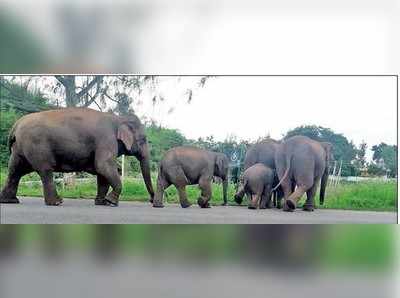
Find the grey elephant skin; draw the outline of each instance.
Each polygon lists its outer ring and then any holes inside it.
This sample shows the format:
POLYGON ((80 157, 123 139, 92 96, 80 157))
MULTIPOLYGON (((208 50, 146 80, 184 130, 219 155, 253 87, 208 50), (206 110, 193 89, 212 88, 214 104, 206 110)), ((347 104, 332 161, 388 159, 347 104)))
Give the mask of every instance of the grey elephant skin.
POLYGON ((298 200, 306 193, 307 199, 303 207, 304 211, 313 211, 315 206, 314 199, 319 184, 321 181, 320 194, 320 204, 324 203, 325 190, 329 174, 329 163, 332 158, 332 144, 325 142, 319 142, 304 136, 293 136, 284 141, 277 150, 275 156, 275 161, 277 173, 280 180, 279 184, 283 189, 285 201, 284 206, 284 211, 294 211, 298 200))
POLYGON ((22 176, 35 171, 39 174, 43 184, 45 205, 60 205, 62 200, 57 193, 53 178, 53 172, 73 172, 84 171, 97 175, 98 191, 95 203, 99 205, 117 205, 122 188, 121 182, 116 161, 116 157, 123 154, 135 156, 139 160, 144 180, 152 201, 154 194, 150 175, 149 156, 148 146, 143 126, 137 116, 131 115, 124 117, 117 116, 111 113, 104 113, 85 108, 67 108, 30 114, 19 119, 12 129, 9 138, 9 147, 11 154, 9 162, 9 175, 0 196, 0 203, 19 203, 16 195, 19 182, 22 176), (107 195, 110 186, 113 190, 107 195))
POLYGON ((245 193, 249 198, 249 209, 257 209, 259 205, 260 209, 270 208, 271 198, 273 185, 275 176, 274 171, 270 168, 261 163, 257 163, 246 170, 243 174, 243 183, 240 187, 236 195, 242 197, 245 193))
MULTIPOLYGON (((276 170, 275 161, 275 153, 280 143, 280 142, 273 139, 269 138, 253 145, 247 150, 246 155, 244 161, 244 165, 243 170, 245 171, 252 166, 260 162, 274 171, 276 170)), ((279 186, 274 193, 274 205, 280 208, 280 202, 283 197, 283 192, 279 186)), ((238 191, 235 196, 235 200, 239 205, 242 203, 244 194, 243 192, 238 191)), ((278 185, 279 181, 278 177, 275 173, 274 180, 274 186, 278 185)))
POLYGON ((225 154, 213 152, 194 147, 186 146, 172 148, 166 152, 160 164, 157 183, 157 189, 153 205, 155 207, 163 207, 163 198, 164 190, 172 184, 177 188, 181 205, 184 209, 191 205, 187 198, 185 187, 188 185, 193 185, 198 184, 201 191, 201 195, 198 199, 199 206, 203 208, 210 208, 209 202, 212 194, 211 187, 213 176, 220 177, 223 182, 223 194, 224 204, 227 205, 227 193, 228 179, 229 159, 225 154))

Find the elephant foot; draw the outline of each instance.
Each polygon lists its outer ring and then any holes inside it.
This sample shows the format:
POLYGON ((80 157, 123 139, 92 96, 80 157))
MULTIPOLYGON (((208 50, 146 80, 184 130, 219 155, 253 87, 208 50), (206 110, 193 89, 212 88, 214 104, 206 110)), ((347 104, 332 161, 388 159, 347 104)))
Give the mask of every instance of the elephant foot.
POLYGON ((109 204, 109 205, 113 207, 117 207, 119 204, 118 196, 115 196, 111 191, 111 193, 107 195, 105 199, 109 204))
POLYGON ((224 202, 220 205, 223 206, 227 206, 227 202, 224 202))
POLYGON ((96 198, 95 201, 95 205, 105 206, 109 206, 110 204, 107 200, 103 198, 104 199, 96 198))
POLYGON ((154 198, 151 197, 149 200, 149 201, 152 205, 154 202, 154 198))
POLYGON ((45 204, 48 206, 58 206, 62 205, 63 201, 63 199, 59 197, 58 197, 54 199, 48 199, 46 200, 45 198, 45 204))
POLYGON ((288 199, 288 200, 285 201, 283 208, 283 210, 289 212, 293 212, 295 210, 296 206, 296 205, 293 201, 288 199))
POLYGON ((164 206, 162 202, 154 201, 153 202, 153 207, 156 208, 164 208, 164 206))
POLYGON ((3 204, 19 204, 20 202, 18 198, 16 197, 14 197, 8 198, 4 196, 0 196, 0 203, 3 204))
POLYGON ((187 201, 185 202, 181 202, 181 207, 183 208, 187 208, 191 206, 191 203, 187 201))
POLYGON ((241 204, 243 200, 243 198, 237 195, 235 195, 234 198, 235 202, 239 205, 241 205, 241 204))
POLYGON ((255 210, 257 209, 257 207, 252 205, 248 205, 248 209, 255 210))
POLYGON ((203 198, 199 198, 198 201, 198 205, 202 208, 211 208, 208 201, 204 200, 203 198))
POLYGON ((303 211, 307 211, 311 212, 314 211, 314 207, 311 205, 304 205, 303 207, 303 211))

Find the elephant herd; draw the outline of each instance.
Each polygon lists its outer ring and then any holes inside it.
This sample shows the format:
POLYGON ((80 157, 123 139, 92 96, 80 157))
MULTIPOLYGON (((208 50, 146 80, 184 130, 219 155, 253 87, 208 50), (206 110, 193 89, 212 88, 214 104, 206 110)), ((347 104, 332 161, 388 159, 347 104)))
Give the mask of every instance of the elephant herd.
POLYGON ((284 196, 283 210, 290 211, 295 210, 298 200, 306 193, 307 199, 303 207, 304 211, 313 211, 315 206, 314 199, 318 185, 321 184, 320 189, 320 204, 322 205, 324 201, 325 191, 329 174, 329 162, 333 159, 332 150, 332 144, 325 142, 318 142, 304 136, 294 136, 282 141, 278 141, 271 139, 267 139, 252 146, 247 152, 245 157, 243 179, 241 186, 235 196, 235 201, 241 205, 244 194, 249 195, 249 208, 254 209, 258 206, 263 209, 271 207, 271 199, 274 195, 274 204, 281 209, 281 200, 284 196))
MULTIPOLYGON (((10 159, 8 176, 3 189, 0 194, 0 203, 20 203, 16 196, 21 177, 34 171, 39 174, 43 185, 44 198, 46 205, 59 206, 63 200, 58 196, 53 177, 54 172, 76 172, 83 171, 96 175, 98 188, 95 204, 117 206, 122 188, 116 157, 123 155, 135 156, 139 161, 144 181, 153 207, 163 207, 163 196, 165 189, 172 185, 177 188, 181 207, 186 208, 190 206, 185 189, 187 185, 198 184, 201 192, 197 202, 200 207, 207 209, 212 195, 211 186, 214 177, 218 177, 222 180, 224 205, 227 205, 227 197, 229 158, 224 154, 187 146, 173 148, 167 151, 160 163, 157 181, 157 190, 154 194, 150 173, 150 156, 144 127, 136 115, 118 116, 111 113, 104 113, 85 108, 70 108, 30 114, 21 118, 10 131, 9 140, 10 159)), ((317 187, 321 181, 320 202, 323 203, 329 168, 329 161, 332 157, 332 144, 315 141, 303 136, 295 136, 280 142, 270 139, 257 143, 247 151, 244 164, 244 171, 240 187, 235 196, 235 201, 241 205, 245 193, 249 198, 249 208, 271 208, 273 196, 274 205, 281 209, 281 199, 284 198, 283 211, 294 211, 297 202, 305 192, 308 196, 303 210, 312 211, 317 187)))

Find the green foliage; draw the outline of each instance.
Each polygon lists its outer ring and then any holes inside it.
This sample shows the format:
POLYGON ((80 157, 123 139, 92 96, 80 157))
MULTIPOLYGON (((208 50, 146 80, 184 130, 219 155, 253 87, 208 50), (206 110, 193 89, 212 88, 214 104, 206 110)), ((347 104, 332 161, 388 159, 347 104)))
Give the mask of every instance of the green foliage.
POLYGON ((373 162, 371 162, 368 166, 368 174, 371 176, 382 176, 386 175, 386 170, 383 168, 379 166, 373 162))
POLYGON ((0 77, 0 117, 1 121, 0 126, 0 167, 2 168, 7 167, 9 157, 8 142, 9 131, 17 120, 22 116, 31 112, 43 110, 49 108, 47 104, 47 100, 40 95, 42 94, 35 94, 28 91, 24 88, 11 82, 7 81, 0 77))
POLYGON ((357 169, 353 163, 356 157, 358 151, 353 142, 349 142, 347 138, 341 134, 336 133, 330 129, 319 126, 313 125, 307 125, 305 126, 301 126, 287 132, 284 138, 286 139, 293 136, 297 135, 301 135, 309 137, 317 141, 324 142, 328 142, 332 143, 334 148, 333 153, 335 160, 339 161, 341 160, 343 161, 342 168, 342 176, 356 176, 357 172, 357 169))
POLYGON ((48 100, 40 93, 34 93, 29 91, 24 87, 14 83, 12 79, 10 81, 3 79, 5 78, 0 77, 0 92, 1 110, 8 110, 12 109, 22 114, 26 114, 34 112, 37 112, 51 108, 52 107, 48 104, 48 100))
POLYGON ((383 176, 388 169, 390 177, 396 177, 397 173, 397 145, 388 145, 384 143, 380 143, 379 145, 375 145, 372 147, 373 155, 373 160, 376 164, 371 165, 371 171, 376 171, 377 166, 381 170, 377 172, 382 172, 383 176), (383 165, 379 167, 380 160, 383 160, 383 165))
POLYGON ((21 115, 12 110, 0 110, 0 120, 1 118, 0 127, 0 167, 2 168, 7 166, 9 157, 8 140, 9 131, 20 116, 21 115))

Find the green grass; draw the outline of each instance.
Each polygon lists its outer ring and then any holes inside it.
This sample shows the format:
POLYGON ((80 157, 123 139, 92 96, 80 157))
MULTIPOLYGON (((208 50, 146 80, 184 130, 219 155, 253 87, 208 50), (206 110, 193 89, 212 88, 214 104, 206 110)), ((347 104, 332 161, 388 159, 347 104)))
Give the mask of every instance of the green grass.
MULTIPOLYGON (((338 209, 367 210, 384 211, 397 211, 397 184, 394 182, 381 182, 373 182, 343 183, 335 188, 328 188, 325 203, 321 208, 338 209)), ((143 179, 128 179, 124 182, 121 200, 126 201, 148 201, 149 197, 143 179)), ((96 195, 96 181, 94 178, 93 181, 80 184, 76 187, 64 187, 57 185, 58 193, 65 198, 78 198, 93 199, 96 195)), ((38 181, 30 185, 21 183, 19 188, 18 195, 22 196, 43 197, 42 188, 39 177, 34 173, 23 178, 22 181, 38 181)), ((213 196, 211 203, 215 205, 222 203, 223 199, 222 192, 222 185, 213 184, 212 188, 213 196)), ((179 203, 176 187, 170 186, 165 193, 164 199, 169 203, 179 203)), ((192 203, 196 203, 197 199, 200 195, 200 191, 197 186, 187 186, 187 192, 188 198, 192 203)), ((237 204, 232 200, 235 193, 235 186, 230 184, 228 190, 228 200, 230 204, 237 204)), ((3 186, 6 176, 4 171, 0 178, 0 185, 3 186)), ((315 199, 318 207, 319 196, 317 195, 315 199)), ((156 181, 153 175, 153 182, 156 181)), ((304 197, 299 203, 304 201, 304 197)))
POLYGON ((389 211, 396 211, 398 198, 397 193, 397 184, 393 182, 361 182, 357 183, 349 183, 340 185, 335 188, 327 189, 327 198, 325 201, 324 208, 345 209, 366 210, 389 211))

